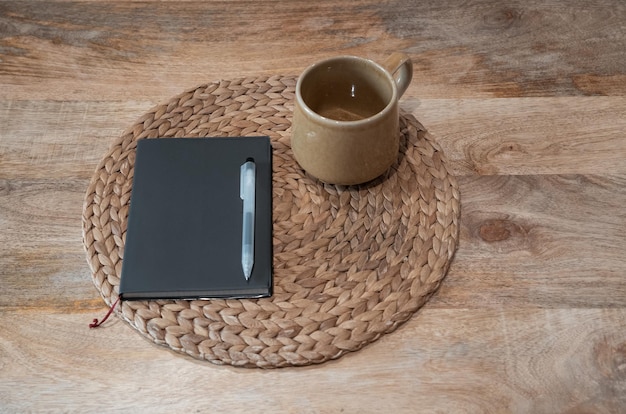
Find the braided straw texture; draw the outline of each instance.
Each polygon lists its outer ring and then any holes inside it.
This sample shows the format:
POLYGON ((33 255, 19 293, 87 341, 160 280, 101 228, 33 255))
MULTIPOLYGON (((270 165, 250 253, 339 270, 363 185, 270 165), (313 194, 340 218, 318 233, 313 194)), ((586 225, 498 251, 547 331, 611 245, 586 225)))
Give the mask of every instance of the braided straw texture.
POLYGON ((402 114, 400 121, 401 149, 398 160, 386 175, 366 185, 345 187, 322 184, 304 173, 293 159, 290 147, 290 129, 296 78, 275 76, 232 80, 205 84, 175 97, 144 115, 116 141, 97 167, 87 191, 83 212, 83 234, 85 247, 94 282, 107 304, 117 301, 134 167, 136 141, 144 138, 267 135, 271 137, 273 149, 274 294, 271 298, 240 300, 191 300, 122 301, 115 313, 150 340, 185 354, 219 364, 268 368, 320 363, 359 349, 395 329, 411 317, 437 288, 445 275, 457 245, 460 207, 458 185, 446 167, 444 154, 413 115, 402 114))

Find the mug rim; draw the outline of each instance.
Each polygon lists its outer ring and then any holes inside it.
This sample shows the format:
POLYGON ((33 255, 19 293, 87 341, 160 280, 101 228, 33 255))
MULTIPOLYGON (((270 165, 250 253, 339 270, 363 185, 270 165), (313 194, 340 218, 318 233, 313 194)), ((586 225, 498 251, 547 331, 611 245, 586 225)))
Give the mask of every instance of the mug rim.
POLYGON ((397 86, 395 81, 389 72, 381 65, 370 59, 352 55, 342 55, 324 59, 316 62, 308 66, 299 76, 296 85, 296 99, 304 111, 319 122, 331 125, 352 126, 356 127, 368 124, 386 116, 393 108, 397 104, 398 98, 397 86), (301 92, 301 86, 308 74, 320 66, 336 61, 342 60, 359 61, 366 63, 369 66, 375 67, 378 71, 384 75, 391 87, 392 95, 384 108, 371 116, 359 120, 345 121, 337 120, 323 116, 316 112, 308 106, 302 97, 301 92))

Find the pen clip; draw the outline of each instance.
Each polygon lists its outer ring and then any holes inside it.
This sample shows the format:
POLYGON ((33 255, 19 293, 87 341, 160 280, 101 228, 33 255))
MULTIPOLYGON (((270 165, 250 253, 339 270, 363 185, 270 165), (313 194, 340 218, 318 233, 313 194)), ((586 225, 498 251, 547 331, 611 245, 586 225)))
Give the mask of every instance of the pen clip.
MULTIPOLYGON (((245 201, 246 185, 246 179, 250 179, 254 180, 255 169, 255 164, 253 160, 248 160, 243 164, 241 165, 240 170, 240 198, 245 201)), ((253 186, 254 182, 253 180, 253 186)))

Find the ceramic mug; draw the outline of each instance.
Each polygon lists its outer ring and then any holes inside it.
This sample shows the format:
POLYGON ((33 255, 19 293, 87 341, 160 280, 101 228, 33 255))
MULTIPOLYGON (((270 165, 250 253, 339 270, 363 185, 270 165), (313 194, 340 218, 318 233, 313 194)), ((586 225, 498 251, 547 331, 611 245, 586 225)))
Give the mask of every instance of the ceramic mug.
POLYGON ((360 184, 371 180, 383 174, 397 160, 399 148, 399 116, 398 101, 411 82, 413 70, 410 58, 406 54, 394 53, 385 60, 382 65, 368 59, 352 56, 340 56, 318 62, 309 67, 302 73, 297 82, 291 144, 295 159, 303 169, 323 182, 344 185, 360 184))

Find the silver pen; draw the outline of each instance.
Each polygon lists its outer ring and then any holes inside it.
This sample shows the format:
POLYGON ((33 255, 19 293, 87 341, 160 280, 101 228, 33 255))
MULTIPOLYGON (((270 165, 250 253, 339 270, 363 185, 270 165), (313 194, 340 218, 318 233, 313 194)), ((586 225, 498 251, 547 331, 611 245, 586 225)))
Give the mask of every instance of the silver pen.
POLYGON ((255 216, 255 186, 256 170, 254 161, 249 160, 240 166, 240 197, 243 201, 243 216, 242 237, 241 260, 243 272, 247 281, 250 278, 254 264, 254 238, 255 216))

